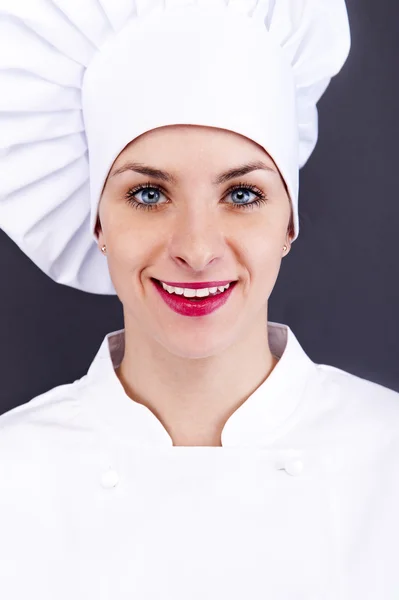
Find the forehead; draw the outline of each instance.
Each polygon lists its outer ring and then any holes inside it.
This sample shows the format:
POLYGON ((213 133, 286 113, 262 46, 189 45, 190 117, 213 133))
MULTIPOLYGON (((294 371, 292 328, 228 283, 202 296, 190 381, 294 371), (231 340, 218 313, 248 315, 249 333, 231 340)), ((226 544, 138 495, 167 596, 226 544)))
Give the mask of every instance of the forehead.
POLYGON ((275 167, 274 162, 265 149, 252 140, 238 133, 220 128, 191 125, 169 125, 150 130, 131 141, 118 156, 114 163, 115 168, 121 167, 126 160, 138 160, 152 164, 163 160, 163 167, 167 165, 172 169, 174 165, 190 165, 194 159, 197 166, 217 171, 221 168, 252 160, 261 160, 271 168, 275 167))

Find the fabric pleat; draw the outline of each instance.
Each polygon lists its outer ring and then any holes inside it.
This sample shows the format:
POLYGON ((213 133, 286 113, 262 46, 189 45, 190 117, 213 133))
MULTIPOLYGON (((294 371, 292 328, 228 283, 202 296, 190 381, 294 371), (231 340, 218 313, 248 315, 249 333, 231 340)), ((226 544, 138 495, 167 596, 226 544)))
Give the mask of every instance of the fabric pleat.
POLYGON ((300 168, 306 163, 317 142, 317 103, 334 75, 340 70, 349 52, 350 38, 345 3, 340 0, 80 0, 0 0, 0 226, 6 233, 37 266, 57 282, 96 294, 115 294, 106 261, 97 248, 90 229, 90 193, 88 148, 82 110, 82 84, 87 68, 109 39, 119 33, 130 18, 141 19, 155 11, 165 11, 184 6, 199 5, 215 10, 231 10, 261 21, 267 31, 282 49, 292 67, 297 91, 298 127, 300 139, 300 168))

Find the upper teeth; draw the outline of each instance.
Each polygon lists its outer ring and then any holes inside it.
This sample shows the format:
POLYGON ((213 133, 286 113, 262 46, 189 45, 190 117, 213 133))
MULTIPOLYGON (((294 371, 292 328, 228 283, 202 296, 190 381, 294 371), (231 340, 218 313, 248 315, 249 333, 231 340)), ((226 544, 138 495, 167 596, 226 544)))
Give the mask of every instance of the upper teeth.
POLYGON ((214 294, 225 291, 230 285, 230 283, 224 286, 220 286, 208 288, 196 289, 183 288, 170 286, 162 282, 161 281, 162 287, 170 293, 174 293, 179 295, 183 295, 186 297, 205 297, 210 294, 214 294))

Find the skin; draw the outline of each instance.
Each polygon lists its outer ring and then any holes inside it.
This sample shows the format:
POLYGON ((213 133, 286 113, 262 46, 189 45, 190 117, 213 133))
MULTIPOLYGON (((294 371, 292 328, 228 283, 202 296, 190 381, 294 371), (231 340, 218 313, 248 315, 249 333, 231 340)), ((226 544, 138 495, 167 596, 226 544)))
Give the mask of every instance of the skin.
MULTIPOLYGON (((116 373, 128 396, 147 407, 162 424, 176 446, 221 446, 221 434, 226 421, 267 378, 277 363, 269 348, 267 333, 268 300, 275 284, 283 256, 290 251, 293 235, 290 204, 285 185, 274 162, 261 146, 245 137, 223 129, 190 125, 172 125, 151 130, 132 141, 119 155, 111 168, 101 196, 97 229, 99 249, 105 244, 110 275, 123 308, 125 327, 125 355, 116 373), (197 318, 181 316, 167 306, 154 288, 151 277, 165 281, 188 282, 227 280, 239 280, 227 304, 209 315, 197 318), (137 210, 127 202, 126 193, 135 186, 149 183, 164 189, 154 194, 160 208, 153 210, 137 210), (115 170, 132 160, 167 171, 176 177, 177 183, 169 183, 130 170, 113 176, 115 170), (273 171, 257 170, 218 185, 211 182, 217 175, 231 168, 260 159, 273 171), (243 183, 257 186, 268 198, 268 202, 252 209, 233 208, 240 203, 257 199, 253 191, 228 191, 232 186, 243 183)), ((139 191, 134 196, 137 202, 148 203, 152 200, 147 191, 139 191)))

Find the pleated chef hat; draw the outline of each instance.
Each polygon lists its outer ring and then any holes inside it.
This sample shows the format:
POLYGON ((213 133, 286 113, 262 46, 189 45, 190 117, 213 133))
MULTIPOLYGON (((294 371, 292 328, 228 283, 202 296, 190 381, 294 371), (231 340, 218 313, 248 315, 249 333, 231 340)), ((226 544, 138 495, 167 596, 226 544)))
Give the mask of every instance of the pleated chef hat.
POLYGON ((298 235, 298 169, 304 165, 317 143, 317 102, 346 59, 351 44, 345 0, 0 0, 0 226, 36 264, 56 282, 94 293, 115 294, 105 258, 98 249, 94 230, 103 186, 114 160, 130 141, 153 128, 177 123, 211 126, 237 132, 255 141, 271 155, 285 180, 293 208, 295 239, 298 235))

